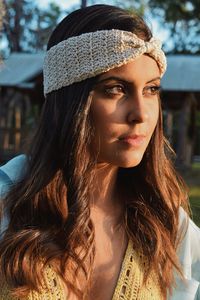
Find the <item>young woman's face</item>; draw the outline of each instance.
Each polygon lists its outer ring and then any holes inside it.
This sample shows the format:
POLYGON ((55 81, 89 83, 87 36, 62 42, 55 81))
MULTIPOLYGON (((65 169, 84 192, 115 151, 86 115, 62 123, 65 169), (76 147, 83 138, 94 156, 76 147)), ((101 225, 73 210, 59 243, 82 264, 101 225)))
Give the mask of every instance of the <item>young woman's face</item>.
POLYGON ((91 107, 91 117, 95 131, 95 136, 92 145, 92 150, 98 154, 98 162, 110 164, 121 167, 134 167, 140 163, 156 126, 158 120, 159 110, 159 101, 160 75, 159 69, 155 60, 146 55, 143 55, 134 61, 122 66, 109 71, 101 75, 92 93, 93 97, 91 107))

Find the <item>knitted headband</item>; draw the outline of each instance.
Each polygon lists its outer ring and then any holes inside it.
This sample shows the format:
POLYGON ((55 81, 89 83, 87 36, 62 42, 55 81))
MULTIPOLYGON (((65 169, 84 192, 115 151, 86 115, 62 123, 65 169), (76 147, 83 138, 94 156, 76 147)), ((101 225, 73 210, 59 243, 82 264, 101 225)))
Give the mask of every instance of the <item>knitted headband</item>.
POLYGON ((45 57, 43 70, 44 74, 44 93, 45 95, 50 92, 97 75, 109 71, 109 70, 123 65, 137 58, 143 54, 146 53, 154 59, 155 59, 159 67, 161 76, 163 75, 166 69, 166 58, 164 53, 161 48, 161 43, 158 39, 154 38, 147 42, 137 37, 134 33, 130 32, 112 29, 114 30, 107 30, 85 33, 78 36, 68 38, 67 40, 62 41, 48 50, 45 57))

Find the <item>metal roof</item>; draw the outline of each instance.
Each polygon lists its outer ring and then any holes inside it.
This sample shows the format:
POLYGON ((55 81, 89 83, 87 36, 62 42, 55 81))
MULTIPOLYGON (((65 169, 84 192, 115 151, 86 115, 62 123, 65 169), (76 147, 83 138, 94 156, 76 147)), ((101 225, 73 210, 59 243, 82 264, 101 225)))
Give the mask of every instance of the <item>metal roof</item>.
MULTIPOLYGON (((164 91, 200 91, 200 55, 168 55, 167 57, 168 65, 167 70, 162 80, 162 87, 164 91)), ((35 54, 17 53, 11 54, 9 58, 4 61, 4 66, 0 68, 0 86, 17 86, 22 87, 26 85, 33 78, 41 73, 42 73, 44 54, 43 52, 35 54)))
POLYGON ((191 91, 195 92, 200 91, 200 55, 180 55, 176 54, 178 55, 168 55, 167 58, 167 63, 168 65, 167 70, 162 80, 162 87, 164 91, 191 91))
POLYGON ((23 84, 29 81, 33 78, 41 73, 42 71, 44 57, 44 53, 29 54, 25 53, 12 53, 7 60, 6 59, 0 67, 0 86, 23 86, 23 84))

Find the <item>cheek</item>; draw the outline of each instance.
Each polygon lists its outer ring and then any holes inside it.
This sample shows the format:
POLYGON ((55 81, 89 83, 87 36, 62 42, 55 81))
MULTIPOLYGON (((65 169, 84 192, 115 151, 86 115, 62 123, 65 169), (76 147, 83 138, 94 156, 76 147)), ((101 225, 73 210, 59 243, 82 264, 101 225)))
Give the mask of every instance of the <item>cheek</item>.
POLYGON ((158 100, 155 104, 149 107, 149 121, 148 119, 147 125, 149 129, 149 133, 152 134, 153 134, 153 132, 157 124, 159 117, 159 104, 158 100))
POLYGON ((91 114, 92 125, 94 126, 95 132, 95 137, 97 137, 97 136, 101 139, 109 135, 114 132, 114 128, 115 128, 117 122, 116 117, 116 108, 112 105, 102 106, 104 105, 95 105, 95 107, 92 107, 91 110, 90 114, 91 114))

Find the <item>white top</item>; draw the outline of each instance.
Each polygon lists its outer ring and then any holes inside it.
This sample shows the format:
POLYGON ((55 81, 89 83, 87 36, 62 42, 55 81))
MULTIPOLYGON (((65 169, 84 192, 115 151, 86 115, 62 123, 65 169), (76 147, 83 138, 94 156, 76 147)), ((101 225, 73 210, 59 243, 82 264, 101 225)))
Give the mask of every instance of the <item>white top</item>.
MULTIPOLYGON (((185 283, 178 278, 176 280, 177 284, 176 288, 174 288, 172 296, 168 296, 168 300, 200 300, 200 228, 197 227, 191 219, 189 219, 188 227, 185 235, 178 249, 177 253, 180 260, 185 278, 185 283)), ((2 198, 8 191, 12 184, 20 180, 25 172, 27 164, 27 159, 25 155, 21 155, 11 160, 6 164, 0 168, 0 198, 2 198)), ((187 215, 181 207, 180 212, 180 227, 187 222, 187 215)), ((1 233, 6 229, 8 221, 6 216, 4 213, 4 217, 1 223, 1 233)))

